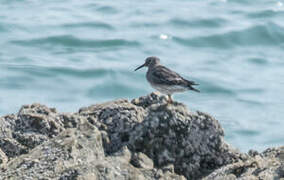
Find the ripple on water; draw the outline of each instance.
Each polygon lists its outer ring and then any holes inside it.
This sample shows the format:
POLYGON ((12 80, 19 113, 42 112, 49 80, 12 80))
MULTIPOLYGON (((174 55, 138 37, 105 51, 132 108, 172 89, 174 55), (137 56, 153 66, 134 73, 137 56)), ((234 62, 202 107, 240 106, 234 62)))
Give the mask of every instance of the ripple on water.
POLYGON ((252 94, 257 93, 264 93, 264 89, 258 88, 244 88, 246 89, 242 89, 238 90, 238 92, 245 93, 254 93, 252 94))
POLYGON ((38 77, 36 78, 45 77, 47 78, 57 76, 61 77, 63 76, 67 76, 75 78, 75 77, 80 78, 85 78, 83 79, 90 78, 100 78, 108 74, 114 74, 114 71, 109 69, 78 69, 70 67, 54 67, 34 66, 7 66, 6 69, 13 72, 18 73, 22 73, 21 78, 24 74, 24 76, 31 77, 38 77))
POLYGON ((225 23, 226 25, 226 20, 221 18, 218 18, 202 19, 188 20, 176 18, 169 20, 169 24, 174 25, 172 26, 183 27, 194 28, 192 27, 201 28, 217 28, 223 26, 225 23))
POLYGON ((86 95, 88 97, 98 98, 102 97, 106 98, 115 98, 119 97, 122 98, 131 97, 134 93, 135 92, 132 88, 127 85, 117 81, 110 83, 97 84, 90 89, 89 89, 86 95))
POLYGON ((253 136, 257 136, 261 134, 259 131, 260 130, 245 129, 241 129, 233 131, 238 135, 245 136, 243 137, 253 136))
POLYGON ((1 17, 0 20, 0 32, 8 32, 13 30, 17 30, 24 31, 27 29, 25 28, 24 27, 24 26, 18 24, 12 23, 14 22, 9 23, 1 22, 1 21, 1 17))
POLYGON ((146 28, 156 27, 160 26, 160 24, 152 22, 134 22, 129 25, 130 27, 139 28, 143 28, 148 27, 146 28))
POLYGON ((269 10, 265 10, 253 12, 249 12, 246 16, 249 18, 257 19, 260 18, 267 18, 265 19, 273 18, 275 16, 282 14, 284 14, 284 12, 279 11, 275 11, 271 10, 267 9, 269 10))
POLYGON ((6 32, 8 30, 2 25, 4 24, 0 24, 0 32, 6 32))
POLYGON ((83 39, 75 37, 71 35, 61 35, 57 36, 53 36, 29 40, 18 40, 10 41, 11 43, 23 46, 33 46, 35 47, 49 45, 53 46, 56 45, 68 47, 82 47, 97 48, 114 47, 127 46, 129 47, 136 46, 136 47, 140 45, 140 43, 136 41, 130 41, 122 39, 99 40, 95 40, 83 39))
POLYGON ((21 65, 17 66, 8 66, 5 68, 11 72, 15 73, 20 74, 19 77, 24 77, 22 76, 31 77, 37 77, 35 78, 47 77, 45 78, 57 76, 56 74, 49 72, 48 72, 46 67, 36 66, 24 66, 21 65))
POLYGON ((255 105, 259 106, 260 105, 264 105, 262 103, 256 100, 251 100, 243 98, 237 98, 237 99, 239 102, 251 105, 255 105))
POLYGON ((261 58, 249 58, 246 60, 250 63, 257 65, 264 65, 268 64, 268 63, 267 59, 261 58))
POLYGON ((211 94, 215 94, 226 95, 235 96, 236 94, 235 92, 230 89, 226 88, 216 84, 214 84, 210 82, 206 81, 207 82, 203 81, 203 82, 201 81, 197 81, 203 86, 199 88, 203 90, 201 91, 204 92, 211 94))
POLYGON ((230 0, 231 3, 235 3, 243 5, 254 5, 255 2, 254 1, 244 0, 230 0))
POLYGON ((25 87, 29 86, 34 83, 34 78, 26 76, 7 76, 9 77, 5 77, 5 79, 0 79, 1 88, 4 88, 8 90, 18 90, 25 89, 25 87))
POLYGON ((113 7, 111 6, 106 6, 108 5, 104 6, 94 6, 96 7, 95 10, 104 14, 115 14, 119 13, 119 11, 113 7))
POLYGON ((52 68, 48 68, 48 71, 51 73, 55 73, 59 75, 64 75, 72 77, 85 78, 83 79, 90 78, 99 78, 104 76, 108 74, 112 74, 115 73, 111 70, 107 69, 78 69, 63 67, 54 67, 52 68))
POLYGON ((270 23, 265 25, 258 25, 241 30, 237 31, 231 31, 227 33, 221 34, 215 34, 207 36, 194 37, 189 39, 177 37, 173 37, 173 40, 179 44, 186 46, 197 47, 211 47, 229 49, 237 46, 241 47, 246 46, 275 46, 282 45, 284 41, 284 28, 273 23, 270 23))
POLYGON ((98 29, 99 28, 107 30, 114 30, 114 27, 109 24, 101 22, 82 22, 80 23, 71 23, 62 25, 62 27, 67 28, 94 28, 98 29))

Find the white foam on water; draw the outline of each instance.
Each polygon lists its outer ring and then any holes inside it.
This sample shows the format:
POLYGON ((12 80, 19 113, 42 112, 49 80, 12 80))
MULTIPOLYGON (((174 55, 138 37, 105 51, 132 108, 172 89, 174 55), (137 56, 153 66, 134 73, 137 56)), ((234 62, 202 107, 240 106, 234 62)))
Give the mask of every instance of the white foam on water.
POLYGON ((159 38, 165 40, 169 38, 169 36, 165 34, 160 34, 159 38))

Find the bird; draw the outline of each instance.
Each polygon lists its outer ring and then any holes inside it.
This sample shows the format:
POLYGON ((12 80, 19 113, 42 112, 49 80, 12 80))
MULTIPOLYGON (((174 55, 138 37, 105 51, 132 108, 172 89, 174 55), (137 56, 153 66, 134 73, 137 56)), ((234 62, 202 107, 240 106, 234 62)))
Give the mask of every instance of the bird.
POLYGON ((145 63, 135 69, 134 71, 136 71, 141 68, 145 67, 149 67, 146 74, 146 78, 147 80, 153 88, 159 91, 159 92, 168 96, 168 103, 173 103, 172 95, 173 93, 182 92, 189 90, 196 91, 194 92, 199 92, 201 91, 192 86, 200 85, 193 81, 187 80, 177 73, 162 65, 159 58, 154 56, 153 56, 145 58, 145 63))

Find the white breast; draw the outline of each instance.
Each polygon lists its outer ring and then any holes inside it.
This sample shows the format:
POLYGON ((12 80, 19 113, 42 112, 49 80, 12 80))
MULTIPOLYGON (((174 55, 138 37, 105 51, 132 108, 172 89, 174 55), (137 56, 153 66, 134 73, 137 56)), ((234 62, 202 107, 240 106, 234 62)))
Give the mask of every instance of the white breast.
POLYGON ((156 85, 151 83, 151 86, 155 89, 164 94, 171 94, 179 92, 183 92, 187 90, 189 90, 185 87, 176 85, 172 86, 160 85, 156 85))

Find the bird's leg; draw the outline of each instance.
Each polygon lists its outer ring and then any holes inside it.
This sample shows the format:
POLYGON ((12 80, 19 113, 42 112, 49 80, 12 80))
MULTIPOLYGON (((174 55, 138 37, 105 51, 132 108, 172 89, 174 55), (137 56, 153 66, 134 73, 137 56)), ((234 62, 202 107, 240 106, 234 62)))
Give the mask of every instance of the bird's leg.
POLYGON ((173 98, 172 100, 171 94, 168 94, 168 103, 172 104, 173 102, 173 98))

